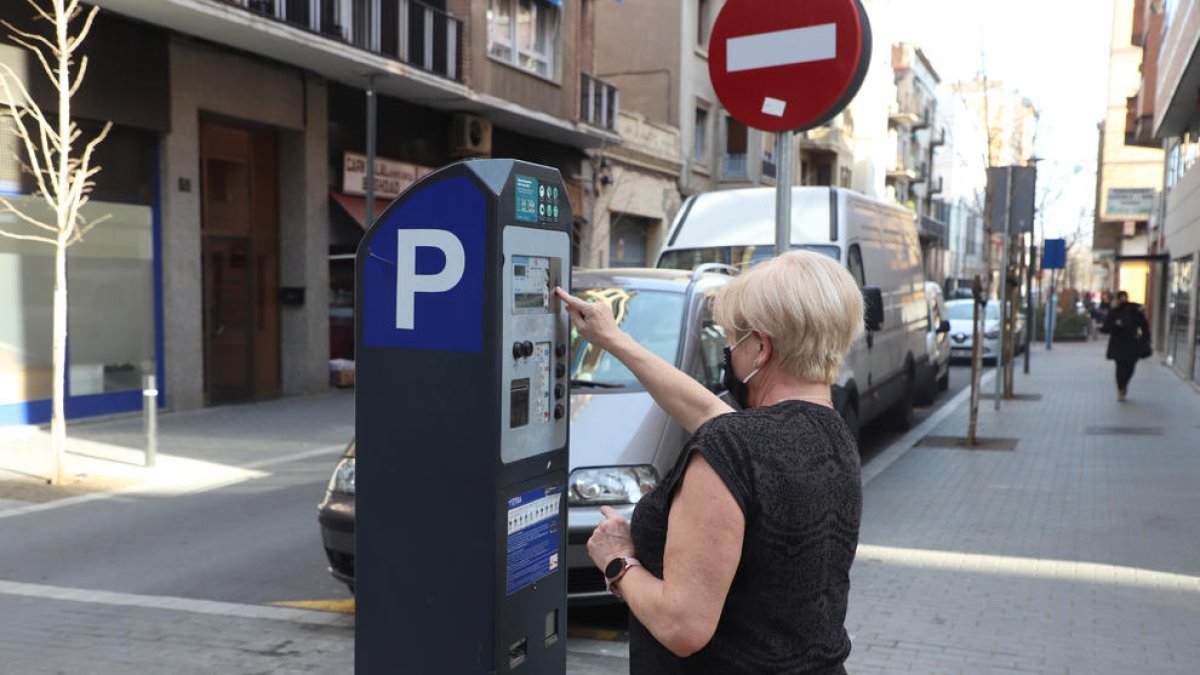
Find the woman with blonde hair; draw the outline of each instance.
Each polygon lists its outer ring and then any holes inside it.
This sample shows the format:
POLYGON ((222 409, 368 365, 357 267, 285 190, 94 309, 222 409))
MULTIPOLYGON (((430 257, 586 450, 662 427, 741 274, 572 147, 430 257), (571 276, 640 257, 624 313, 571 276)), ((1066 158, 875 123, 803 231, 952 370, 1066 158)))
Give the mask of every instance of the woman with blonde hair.
POLYGON ((587 544, 591 560, 604 572, 611 591, 623 598, 630 608, 630 673, 842 673, 851 645, 844 626, 849 588, 849 571, 856 551, 861 510, 860 464, 856 442, 831 403, 831 388, 847 350, 863 329, 863 295, 848 272, 834 260, 812 252, 791 252, 758 265, 732 280, 716 299, 715 316, 726 335, 725 382, 741 410, 735 411, 705 387, 633 341, 615 325, 609 306, 587 303, 556 288, 580 334, 624 362, 662 407, 693 434, 674 468, 638 503, 629 524, 609 508, 587 544))

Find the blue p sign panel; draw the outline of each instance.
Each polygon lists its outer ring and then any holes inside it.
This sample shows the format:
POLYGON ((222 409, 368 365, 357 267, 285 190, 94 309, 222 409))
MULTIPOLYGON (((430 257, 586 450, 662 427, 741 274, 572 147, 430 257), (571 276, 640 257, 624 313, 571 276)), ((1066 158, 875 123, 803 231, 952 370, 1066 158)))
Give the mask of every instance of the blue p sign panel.
POLYGON ((486 200, 474 182, 464 177, 435 183, 385 212, 375 236, 367 244, 369 253, 364 262, 363 341, 364 346, 399 347, 478 353, 482 350, 484 250, 487 212, 486 200))
POLYGON ((1066 243, 1064 239, 1046 239, 1044 243, 1042 266, 1043 269, 1063 269, 1065 266, 1066 243))

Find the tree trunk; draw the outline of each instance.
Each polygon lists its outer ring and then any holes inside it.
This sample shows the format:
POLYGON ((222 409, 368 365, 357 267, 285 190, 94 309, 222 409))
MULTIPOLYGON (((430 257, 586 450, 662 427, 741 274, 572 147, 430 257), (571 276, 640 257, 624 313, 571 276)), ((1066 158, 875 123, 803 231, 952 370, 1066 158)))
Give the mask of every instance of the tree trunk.
POLYGON ((55 282, 53 298, 52 354, 53 372, 53 392, 51 430, 51 484, 58 485, 63 481, 63 458, 66 442, 65 401, 66 374, 67 302, 66 254, 66 241, 60 236, 58 244, 55 249, 55 282))

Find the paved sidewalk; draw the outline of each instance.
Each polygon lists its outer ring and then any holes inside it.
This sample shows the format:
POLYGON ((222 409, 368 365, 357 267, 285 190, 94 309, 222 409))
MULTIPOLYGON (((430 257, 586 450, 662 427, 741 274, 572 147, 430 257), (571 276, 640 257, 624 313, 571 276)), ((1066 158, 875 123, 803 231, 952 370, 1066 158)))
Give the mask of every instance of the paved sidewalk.
MULTIPOLYGON (((1200 673, 1200 419, 1200 394, 1152 359, 1140 362, 1126 403, 1117 403, 1112 363, 1104 360, 1104 342, 1056 345, 1051 353, 1035 347, 1031 375, 1015 375, 1015 392, 1041 395, 1041 401, 1004 401, 998 414, 989 399, 980 401, 979 435, 1018 439, 1014 451, 976 451, 916 446, 865 486, 863 526, 854 569, 848 626, 855 644, 847 669, 854 673, 1200 673)), ((965 436, 968 408, 964 404, 927 433, 938 436, 965 436)))
MULTIPOLYGON (((141 416, 136 415, 98 421, 81 420, 68 422, 68 444, 64 459, 65 483, 77 483, 82 493, 113 487, 128 491, 168 493, 215 487, 263 475, 261 470, 273 463, 308 453, 336 455, 353 436, 353 391, 334 391, 322 394, 158 415, 158 447, 157 468, 144 467, 145 442, 141 416)), ((12 496, 27 493, 24 483, 49 476, 49 429, 38 427, 0 428, 0 517, 53 505, 31 505, 12 496)), ((69 499, 88 499, 87 494, 69 499)))

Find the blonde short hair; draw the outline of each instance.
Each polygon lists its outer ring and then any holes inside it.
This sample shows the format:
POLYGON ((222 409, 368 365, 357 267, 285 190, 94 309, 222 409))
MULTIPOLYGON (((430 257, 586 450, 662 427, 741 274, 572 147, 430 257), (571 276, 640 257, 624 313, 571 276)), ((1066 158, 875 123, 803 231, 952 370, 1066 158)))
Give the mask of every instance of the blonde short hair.
POLYGON ((864 310, 862 293, 854 279, 840 263, 822 254, 806 251, 793 251, 762 263, 742 273, 725 286, 717 297, 714 308, 715 318, 727 334, 736 338, 755 330, 771 337, 774 357, 785 373, 809 382, 832 383, 836 381, 843 360, 852 343, 864 329, 864 310))

